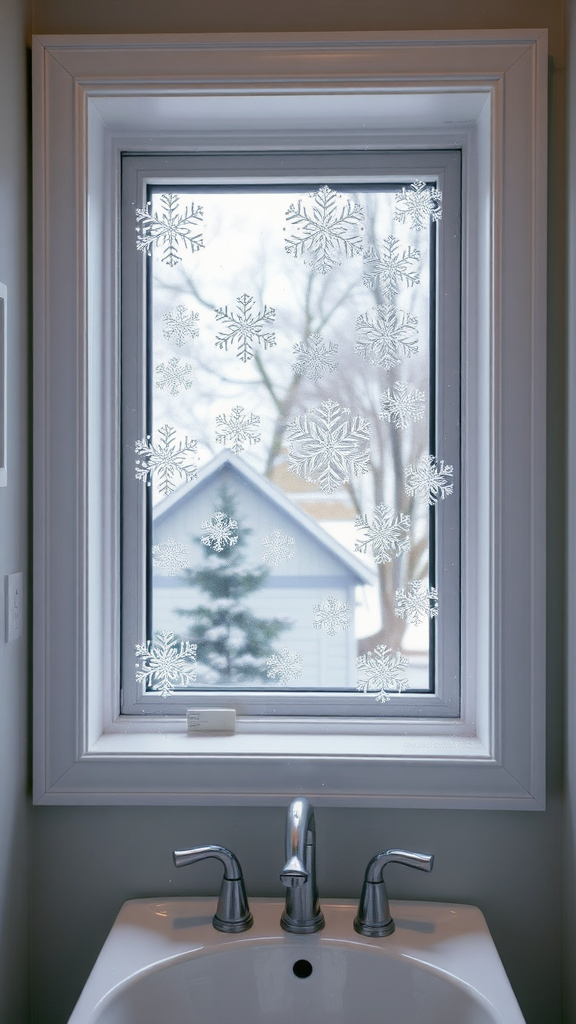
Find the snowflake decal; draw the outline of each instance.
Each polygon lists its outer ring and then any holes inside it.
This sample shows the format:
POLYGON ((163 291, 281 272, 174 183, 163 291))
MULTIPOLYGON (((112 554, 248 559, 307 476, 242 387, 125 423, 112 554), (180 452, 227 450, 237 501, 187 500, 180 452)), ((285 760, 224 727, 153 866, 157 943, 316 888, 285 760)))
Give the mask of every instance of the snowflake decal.
POLYGON ((199 314, 192 311, 187 310, 184 305, 179 305, 171 311, 163 315, 162 319, 165 326, 163 328, 163 334, 166 339, 172 341, 179 347, 183 345, 190 339, 198 337, 199 331, 195 325, 199 320, 199 314))
POLYGON ((392 651, 387 645, 377 645, 373 650, 361 655, 357 659, 358 682, 357 689, 367 693, 373 693, 377 701, 386 702, 390 699, 390 692, 401 692, 408 688, 408 679, 402 674, 408 663, 408 659, 397 652, 392 651))
POLYGON ((338 352, 338 345, 331 343, 325 343, 319 333, 312 333, 306 341, 294 345, 293 352, 298 358, 292 369, 297 375, 305 375, 316 381, 326 374, 335 370, 338 362, 333 358, 338 352))
POLYGON ((171 395, 175 396, 180 393, 181 388, 188 390, 192 388, 193 384, 192 371, 192 366, 188 363, 181 365, 180 360, 176 357, 172 357, 167 364, 161 363, 156 366, 156 387, 168 391, 171 395))
POLYGON ((425 393, 404 382, 395 381, 392 391, 388 389, 380 396, 380 419, 386 420, 393 423, 396 429, 404 429, 411 423, 423 418, 425 410, 425 393))
POLYGON ((314 616, 313 624, 314 628, 325 630, 329 636, 335 636, 336 632, 347 629, 350 624, 350 606, 346 603, 339 600, 333 597, 327 597, 322 604, 321 602, 313 606, 314 616))
POLYGON ((356 322, 357 339, 355 345, 355 352, 375 365, 388 369, 395 367, 405 358, 412 356, 418 351, 417 317, 411 315, 392 306, 378 305, 372 311, 372 316, 368 312, 357 317, 356 322))
POLYGON ((228 346, 237 344, 237 358, 245 362, 252 358, 254 354, 254 344, 259 343, 266 349, 276 344, 274 332, 266 332, 266 328, 274 323, 276 314, 275 309, 265 306, 262 311, 254 311, 255 299, 245 293, 237 298, 237 312, 229 312, 227 306, 215 310, 216 320, 223 324, 224 329, 222 333, 217 334, 216 347, 228 351, 228 346))
POLYGON ((279 530, 275 530, 269 535, 262 538, 262 547, 263 553, 262 558, 263 562, 275 567, 283 561, 292 559, 294 556, 295 542, 294 537, 284 534, 279 530))
POLYGON ((401 513, 397 513, 388 505, 381 503, 374 508, 372 516, 372 523, 369 522, 367 514, 359 514, 355 517, 354 526, 365 535, 357 540, 355 546, 356 551, 366 552, 369 545, 371 545, 375 562, 380 563, 388 562, 410 548, 410 517, 401 513))
POLYGON ((197 457, 197 440, 187 438, 175 445, 176 430, 167 424, 158 430, 160 441, 154 445, 149 434, 145 439, 137 440, 135 444, 135 452, 142 457, 136 460, 136 478, 145 481, 151 486, 152 479, 158 478, 159 491, 165 495, 171 494, 176 485, 173 479, 178 476, 183 477, 185 481, 193 480, 197 473, 196 467, 191 461, 192 456, 197 457))
POLYGON ((161 211, 158 215, 151 212, 151 202, 147 203, 145 208, 136 210, 137 249, 151 255, 152 245, 163 248, 161 260, 172 268, 183 259, 179 252, 180 245, 194 253, 204 246, 201 233, 195 233, 198 223, 203 219, 203 208, 192 203, 190 209, 186 206, 181 213, 179 207, 181 203, 177 194, 162 194, 160 198, 161 211))
POLYGON ((296 652, 290 652, 288 648, 282 647, 277 654, 274 654, 266 660, 267 670, 267 676, 272 679, 278 679, 280 683, 284 685, 287 683, 301 678, 302 674, 302 655, 296 652))
POLYGON ((309 482, 317 482, 324 491, 331 493, 352 476, 358 476, 368 471, 370 458, 369 441, 370 424, 368 420, 359 416, 351 416, 350 410, 331 400, 327 400, 318 407, 298 416, 288 424, 286 434, 289 456, 289 469, 309 482))
POLYGON ((404 619, 410 624, 417 624, 429 617, 434 619, 438 614, 438 590, 434 587, 428 588, 422 580, 415 580, 410 582, 407 588, 396 589, 395 596, 396 602, 395 615, 404 619))
POLYGON ((194 665, 196 658, 197 644, 186 641, 178 642, 171 631, 162 631, 156 634, 154 645, 149 639, 144 645, 139 644, 135 645, 135 654, 140 660, 140 666, 136 662, 136 681, 143 684, 144 690, 158 692, 164 697, 171 695, 176 687, 190 687, 196 679, 196 671, 194 665))
POLYGON ((302 200, 290 206, 286 213, 286 220, 299 232, 286 240, 285 252, 295 258, 302 257, 305 263, 321 274, 326 274, 335 267, 341 264, 342 257, 350 258, 361 253, 362 245, 363 212, 361 207, 350 199, 346 200, 338 193, 323 185, 317 192, 308 194, 313 201, 311 205, 302 200))
POLYGON ((185 568, 189 566, 189 546, 178 543, 175 538, 170 538, 162 543, 153 545, 152 550, 153 566, 162 574, 166 576, 176 576, 185 568))
POLYGON ((400 240, 393 235, 389 235, 383 242, 381 249, 369 248, 364 251, 364 270, 363 283, 374 290, 379 284, 384 302, 389 303, 393 302, 402 284, 411 287, 419 283, 420 279, 416 269, 420 260, 420 251, 409 247, 405 249, 400 248, 400 240))
POLYGON ((436 505, 438 497, 443 498, 453 493, 453 485, 450 479, 453 475, 453 468, 450 464, 445 466, 442 460, 439 465, 433 455, 423 455, 416 464, 410 464, 405 470, 405 490, 408 495, 415 496, 431 505, 436 505))
POLYGON ((395 220, 404 224, 408 219, 412 228, 419 231, 426 227, 430 217, 435 223, 442 218, 442 192, 434 188, 429 188, 424 181, 415 181, 410 186, 410 191, 403 187, 402 192, 397 194, 394 215, 395 220))
POLYGON ((223 445, 227 445, 235 454, 243 451, 247 444, 252 445, 260 442, 261 436, 257 429, 260 423, 260 417, 254 414, 246 415, 242 406, 237 406, 232 409, 229 417, 223 414, 216 416, 216 424, 220 429, 216 434, 216 441, 223 445))
POLYGON ((201 540, 204 545, 212 548, 218 552, 223 551, 225 547, 233 547, 238 542, 238 523, 234 519, 230 518, 222 511, 218 511, 211 516, 210 519, 201 524, 201 529, 204 531, 201 540))

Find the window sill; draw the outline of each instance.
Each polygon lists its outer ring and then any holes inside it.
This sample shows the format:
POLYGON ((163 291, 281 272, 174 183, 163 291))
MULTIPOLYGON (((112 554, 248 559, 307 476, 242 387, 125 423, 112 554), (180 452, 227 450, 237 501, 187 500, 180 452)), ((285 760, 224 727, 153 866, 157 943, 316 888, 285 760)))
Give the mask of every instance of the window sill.
POLYGON ((187 734, 185 718, 137 720, 110 728, 102 734, 88 752, 92 754, 119 755, 125 752, 129 754, 163 754, 226 756, 336 757, 401 757, 416 749, 421 757, 436 756, 440 750, 446 757, 458 752, 467 757, 488 757, 489 753, 484 743, 460 722, 456 730, 451 722, 400 720, 380 724, 368 719, 285 719, 281 722, 264 717, 238 719, 235 734, 199 733, 187 734))

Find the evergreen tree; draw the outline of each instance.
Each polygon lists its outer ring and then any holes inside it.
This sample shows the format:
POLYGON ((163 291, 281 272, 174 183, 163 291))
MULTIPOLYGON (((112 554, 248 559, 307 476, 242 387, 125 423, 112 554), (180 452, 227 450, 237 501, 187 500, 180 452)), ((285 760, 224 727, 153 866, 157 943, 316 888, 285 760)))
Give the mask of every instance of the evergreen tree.
POLYGON ((264 565, 250 567, 246 565, 246 539, 254 532, 238 519, 235 497, 225 485, 219 492, 219 502, 212 519, 222 514, 237 523, 237 539, 235 543, 202 545, 203 564, 185 570, 184 576, 187 583, 203 591, 209 600, 191 609, 176 609, 177 614, 190 620, 187 636, 197 644, 196 664, 199 669, 199 683, 202 677, 201 667, 205 666, 212 671, 208 675, 211 682, 221 685, 247 685, 254 681, 267 681, 266 659, 274 653, 273 643, 283 631, 292 626, 289 621, 277 618, 260 618, 253 614, 246 599, 263 587, 269 574, 268 568, 264 565))

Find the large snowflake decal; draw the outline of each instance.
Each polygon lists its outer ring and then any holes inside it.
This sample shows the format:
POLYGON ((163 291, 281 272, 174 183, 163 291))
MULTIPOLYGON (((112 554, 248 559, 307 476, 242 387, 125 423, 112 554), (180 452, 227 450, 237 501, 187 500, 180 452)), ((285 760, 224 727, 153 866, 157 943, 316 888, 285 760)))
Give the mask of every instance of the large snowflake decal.
POLYGON ((235 546, 238 540, 238 525, 237 521, 229 517, 222 511, 218 511, 207 520, 200 525, 203 532, 201 539, 203 545, 213 548, 217 552, 222 552, 226 546, 231 547, 235 546))
POLYGON ((355 516, 354 526, 365 535, 358 538, 355 545, 355 551, 365 552, 371 544, 375 563, 388 562, 410 548, 410 517, 401 513, 397 513, 388 505, 381 503, 374 507, 371 524, 366 513, 355 516))
POLYGON ((184 568, 188 567, 190 554, 188 546, 177 542, 176 539, 171 537, 166 541, 152 546, 152 552, 153 566, 162 574, 166 576, 177 576, 184 568))
POLYGON ((368 471, 370 458, 369 441, 370 425, 368 420, 359 416, 351 416, 350 410, 331 400, 327 400, 318 407, 298 416, 288 424, 286 434, 289 456, 289 469, 309 482, 317 482, 324 491, 331 493, 352 476, 358 476, 368 471))
POLYGON ((364 270, 363 283, 374 290, 379 284, 384 302, 389 303, 393 302, 402 284, 411 287, 419 283, 420 279, 416 269, 420 260, 420 251, 410 247, 401 249, 401 240, 390 234, 382 243, 382 247, 378 249, 370 247, 364 251, 364 270))
POLYGON ((302 655, 296 652, 291 652, 286 646, 279 649, 278 653, 271 656, 266 660, 267 670, 267 676, 272 679, 278 679, 280 683, 284 685, 294 680, 300 679, 302 675, 302 666, 303 660, 302 655))
POLYGON ((245 293, 237 298, 237 312, 229 312, 227 306, 215 310, 216 320, 222 324, 225 330, 217 335, 216 347, 228 351, 228 345, 237 345, 237 358, 245 362, 254 356, 254 344, 259 343, 265 350, 275 345, 275 334, 265 329, 274 323, 276 313, 274 308, 265 306, 261 311, 254 310, 255 299, 245 293))
POLYGON ((439 466, 434 455, 423 455, 416 464, 409 464, 405 471, 405 490, 408 495, 415 496, 431 505, 436 505, 438 497, 443 498, 453 493, 453 483, 449 481, 453 474, 453 469, 452 465, 447 465, 441 460, 439 466))
POLYGON ((408 663, 408 659, 397 652, 392 651, 387 645, 377 645, 373 650, 357 657, 357 666, 358 678, 357 689, 367 693, 374 694, 377 701, 386 702, 390 699, 390 692, 401 692, 408 688, 408 679, 402 674, 408 663))
POLYGON ((190 459, 197 456, 197 440, 186 438, 175 445, 176 430, 167 424, 158 429, 159 443, 153 443, 150 435, 135 442, 135 452, 142 457, 136 460, 136 478, 145 481, 151 486, 152 479, 157 479, 160 492, 166 496, 175 489, 175 477, 181 476, 187 481, 193 480, 197 474, 197 469, 190 459))
POLYGON ((171 695, 176 687, 180 688, 192 686, 196 678, 195 664, 197 648, 197 644, 186 641, 178 642, 171 631, 161 631, 155 635, 155 643, 149 640, 144 645, 135 644, 135 656, 140 659, 140 666, 136 662, 136 681, 143 684, 144 691, 158 692, 164 697, 171 695))
POLYGON ((355 351, 365 359, 378 366, 388 369, 398 365, 402 360, 417 353, 418 349, 417 317, 392 306, 378 305, 372 311, 372 316, 369 311, 357 317, 356 322, 357 339, 355 345, 355 351))
POLYGON ((408 623, 417 624, 428 618, 435 618, 438 614, 438 592, 436 587, 428 588, 422 580, 412 580, 406 588, 397 589, 395 593, 396 604, 395 609, 395 615, 405 619, 408 623))
POLYGON ((216 435, 216 441, 223 445, 227 445, 235 454, 244 450, 247 444, 252 445, 257 443, 262 439, 258 429, 260 422, 260 417, 252 413, 247 415, 241 405, 233 407, 229 416, 222 414, 216 416, 216 424, 220 428, 216 435))
POLYGON ((262 538, 262 561, 276 568, 283 561, 294 558, 295 541, 294 537, 284 534, 279 530, 274 530, 271 534, 262 538))
POLYGON ((165 326, 163 328, 163 334, 166 339, 173 341, 176 346, 180 347, 185 344, 188 340, 199 336, 199 331, 196 325, 199 320, 199 314, 192 311, 187 310, 184 305, 178 305, 174 309, 163 315, 162 319, 165 326))
POLYGON ((318 333, 312 333, 305 341, 295 344, 293 348, 294 355, 298 357, 292 368, 297 375, 305 375, 316 381, 326 374, 335 370, 338 362, 333 357, 338 353, 338 345, 331 342, 326 343, 318 333))
POLYGON ((350 258, 362 252, 362 240, 363 212, 361 207, 350 199, 346 200, 338 193, 323 185, 317 192, 308 194, 314 203, 308 205, 303 199, 290 206, 286 213, 286 219, 299 232, 286 240, 285 249, 286 253, 296 258, 303 257, 305 263, 321 274, 325 274, 341 263, 342 257, 350 258))
POLYGON ((180 393, 181 388, 188 390, 193 387, 192 367, 189 363, 181 364, 177 357, 171 357, 167 364, 161 363, 156 366, 156 387, 168 391, 171 395, 175 396, 180 393))
POLYGON ((402 192, 397 194, 394 215, 395 220, 404 224, 408 219, 412 228, 416 230, 421 230, 426 227, 431 217, 435 223, 442 218, 442 191, 429 187, 422 181, 417 181, 410 184, 410 191, 403 187, 402 192))
POLYGON ((145 209, 136 209, 137 250, 147 252, 150 256, 153 245, 163 248, 161 260, 171 268, 183 259, 179 251, 180 246, 194 253, 204 246, 201 232, 194 234, 203 217, 203 208, 192 203, 189 209, 187 205, 180 213, 180 200, 177 194, 164 194, 160 196, 161 211, 157 214, 151 212, 151 202, 147 203, 145 209))
POLYGON ((325 599, 324 602, 316 604, 313 609, 314 613, 313 627, 324 630, 330 636, 336 635, 336 632, 347 629, 350 624, 350 606, 334 597, 330 596, 325 599))
POLYGON ((388 388, 380 397, 380 418, 392 422, 397 429, 404 429, 411 423, 423 418, 425 410, 425 393, 405 382, 395 381, 392 391, 388 388))

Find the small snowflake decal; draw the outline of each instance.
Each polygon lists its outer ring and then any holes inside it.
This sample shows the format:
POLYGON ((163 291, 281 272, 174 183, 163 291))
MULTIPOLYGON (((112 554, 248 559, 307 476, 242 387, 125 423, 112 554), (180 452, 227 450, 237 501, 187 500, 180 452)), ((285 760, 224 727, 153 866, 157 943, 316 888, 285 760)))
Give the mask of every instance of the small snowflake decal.
POLYGON ((175 441, 176 433, 175 429, 166 424, 158 430, 160 441, 156 444, 152 443, 150 434, 144 439, 135 441, 135 452, 142 457, 136 460, 136 478, 145 481, 151 486, 152 478, 157 479, 160 492, 165 495, 171 494, 176 485, 173 479, 178 476, 183 477, 185 481, 193 480, 197 474, 196 466, 190 461, 192 456, 197 457, 197 440, 186 438, 176 446, 175 441))
POLYGON ((194 665, 196 658, 197 644, 186 641, 178 642, 171 631, 162 631, 156 634, 154 645, 149 639, 144 645, 139 644, 135 645, 135 654, 140 660, 140 666, 136 662, 136 681, 143 684, 144 691, 160 693, 163 697, 167 697, 173 693, 175 687, 190 687, 196 679, 196 671, 194 665))
POLYGON ((370 247, 364 251, 364 270, 363 283, 374 290, 379 284, 385 304, 393 302, 402 284, 411 287, 419 283, 420 279, 416 270, 421 256, 420 251, 410 248, 400 249, 400 240, 391 234, 383 241, 381 249, 370 247))
POLYGON ((367 693, 374 694, 377 701, 386 702, 390 699, 390 692, 401 692, 408 688, 408 680, 402 673, 408 663, 408 659, 398 652, 394 652, 387 645, 378 645, 370 652, 360 655, 357 659, 358 682, 357 689, 367 693))
POLYGON ((282 647, 277 654, 274 654, 266 660, 267 670, 267 676, 272 679, 278 679, 280 683, 284 685, 294 680, 300 679, 302 675, 302 655, 296 652, 290 652, 288 648, 282 647))
POLYGON ((417 317, 411 315, 392 306, 378 305, 372 311, 372 316, 368 312, 357 317, 356 322, 357 339, 355 345, 355 352, 375 365, 388 369, 395 367, 404 359, 417 353, 418 349, 417 317))
POLYGON ((199 320, 199 314, 192 311, 187 310, 184 305, 179 305, 171 311, 163 315, 162 319, 165 326, 163 328, 163 334, 166 339, 174 342, 176 346, 181 347, 189 340, 198 337, 199 331, 195 325, 199 320))
POLYGON ((257 443, 262 439, 258 429, 260 422, 260 417, 254 414, 246 415, 242 406, 237 406, 232 409, 229 417, 223 414, 216 416, 216 424, 220 429, 216 434, 216 441, 222 445, 226 445, 236 454, 244 450, 247 444, 252 445, 257 443))
POLYGON ((409 623, 416 625, 428 617, 433 618, 438 615, 438 590, 434 587, 428 588, 422 580, 414 580, 409 583, 408 588, 401 588, 396 590, 395 595, 396 600, 395 615, 404 619, 409 623))
POLYGON ((283 561, 292 559, 294 555, 295 542, 294 537, 284 534, 279 530, 275 530, 269 535, 262 538, 262 547, 263 553, 262 558, 263 562, 275 567, 283 561))
POLYGON ((308 194, 313 201, 311 205, 302 200, 290 206, 286 213, 286 219, 299 232, 286 240, 285 252, 295 258, 302 257, 305 263, 321 274, 326 274, 341 263, 342 257, 350 258, 362 252, 361 232, 363 224, 363 215, 362 208, 351 200, 346 200, 338 193, 323 185, 317 192, 308 194))
POLYGON ((265 350, 276 344, 274 333, 265 330, 274 323, 276 313, 274 308, 265 306, 262 311, 254 311, 255 299, 245 293, 237 298, 237 312, 229 312, 227 306, 215 310, 216 320, 223 324, 224 332, 217 334, 216 347, 228 351, 228 346, 237 344, 237 358, 244 362, 252 358, 254 354, 254 345, 259 342, 265 350))
POLYGON ((348 628, 350 624, 350 606, 346 603, 339 600, 333 597, 327 597, 322 604, 321 602, 313 606, 314 616, 313 624, 314 628, 325 630, 329 636, 335 636, 337 631, 344 630, 348 628))
POLYGON ((423 455, 416 464, 410 464, 405 470, 405 490, 408 495, 415 496, 431 505, 436 505, 438 497, 443 498, 453 493, 453 483, 449 481, 453 474, 453 468, 450 464, 445 466, 442 460, 439 465, 433 455, 423 455))
POLYGON ((408 192, 404 186, 402 192, 397 194, 394 216, 395 220, 404 224, 409 219, 411 228, 419 231, 426 227, 431 217, 435 223, 442 218, 442 191, 429 187, 422 181, 416 181, 411 184, 408 192))
POLYGON ((289 456, 289 470, 311 482, 317 482, 324 491, 331 493, 353 476, 357 476, 368 472, 370 455, 369 444, 370 425, 368 420, 359 416, 352 417, 350 411, 332 400, 328 400, 305 414, 297 417, 288 424, 286 434, 289 456))
POLYGON ((166 541, 152 546, 153 567, 166 576, 176 576, 185 568, 189 566, 189 546, 178 543, 175 538, 170 538, 166 541))
POLYGON ((147 203, 145 209, 136 209, 137 228, 137 249, 151 255, 153 244, 164 249, 160 260, 172 268, 183 259, 179 252, 180 245, 194 253, 204 246, 201 233, 194 233, 203 216, 203 208, 192 203, 189 210, 187 205, 181 213, 179 208, 180 202, 179 196, 174 194, 165 194, 160 196, 161 213, 157 214, 151 212, 151 202, 147 203))
POLYGON ((338 362, 333 358, 338 352, 338 345, 324 342, 321 336, 317 333, 312 333, 305 342, 294 344, 293 351, 298 358, 292 369, 297 375, 305 375, 316 381, 326 374, 335 370, 338 362))
POLYGON ((182 365, 177 357, 172 357, 167 364, 161 363, 156 366, 156 387, 168 391, 171 395, 175 396, 180 393, 181 388, 188 390, 192 388, 193 384, 192 371, 192 366, 187 363, 182 365))
POLYGON ((234 519, 230 518, 222 511, 218 511, 211 516, 210 519, 201 524, 201 529, 204 531, 201 540, 204 545, 212 548, 218 552, 222 552, 226 546, 233 547, 238 542, 238 523, 234 519))
POLYGON ((388 562, 410 548, 410 517, 401 513, 397 513, 388 505, 381 503, 374 508, 372 516, 372 523, 369 522, 367 514, 359 514, 355 517, 354 526, 365 535, 357 540, 355 546, 356 551, 366 552, 368 545, 372 546, 373 556, 376 563, 388 562))
POLYGON ((404 382, 396 381, 391 392, 389 388, 380 396, 380 418, 392 422, 397 429, 404 429, 411 423, 423 418, 425 410, 425 393, 404 382))

